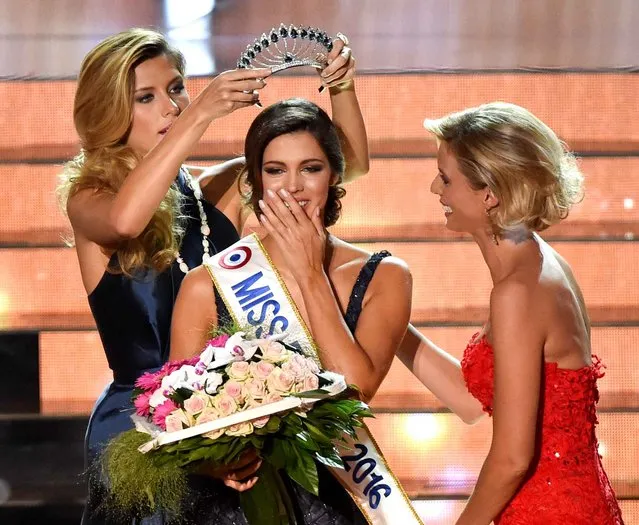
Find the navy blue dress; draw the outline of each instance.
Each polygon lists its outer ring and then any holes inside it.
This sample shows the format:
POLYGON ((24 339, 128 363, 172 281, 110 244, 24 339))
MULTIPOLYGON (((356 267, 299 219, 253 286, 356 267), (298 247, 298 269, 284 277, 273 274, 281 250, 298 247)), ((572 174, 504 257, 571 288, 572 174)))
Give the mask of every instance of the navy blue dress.
MULTIPOLYGON (((96 289, 87 297, 114 379, 105 389, 96 403, 90 418, 85 441, 85 453, 86 465, 90 471, 106 443, 117 434, 132 428, 131 415, 133 411, 131 396, 135 380, 146 371, 158 369, 168 359, 170 348, 170 330, 173 306, 184 275, 175 261, 171 267, 161 273, 150 270, 137 273, 133 279, 121 274, 105 272, 96 289)), ((196 199, 191 188, 187 185, 184 173, 180 172, 176 181, 177 186, 184 195, 182 214, 186 216, 185 233, 180 250, 181 256, 190 269, 201 264, 203 252, 201 222, 196 199)), ((233 225, 224 214, 204 200, 203 205, 211 232, 209 238, 211 255, 221 251, 240 239, 233 225)), ((98 512, 102 493, 99 483, 90 483, 88 503, 82 523, 95 525, 109 523, 108 519, 98 512)), ((109 264, 117 264, 117 254, 114 254, 109 264)))
MULTIPOLYGON (((324 465, 316 462, 319 480, 319 495, 315 496, 284 475, 282 480, 291 500, 294 525, 368 525, 368 521, 343 487, 324 465)), ((201 476, 191 476, 190 487, 196 494, 183 509, 181 516, 183 523, 201 525, 249 525, 241 509, 238 492, 225 486, 218 480, 201 476)), ((344 318, 350 331, 354 333, 362 308, 363 298, 378 266, 382 259, 390 255, 386 250, 372 255, 361 270, 351 293, 344 318)), ((214 288, 219 327, 229 322, 231 317, 216 288, 214 288)))

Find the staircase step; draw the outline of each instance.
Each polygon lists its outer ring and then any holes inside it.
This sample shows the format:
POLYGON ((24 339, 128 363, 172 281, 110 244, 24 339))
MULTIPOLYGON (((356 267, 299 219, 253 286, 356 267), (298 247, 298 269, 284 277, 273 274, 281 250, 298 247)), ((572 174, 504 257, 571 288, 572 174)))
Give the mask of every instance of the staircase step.
MULTIPOLYGON (((385 242, 361 244, 360 247, 372 252, 384 249, 405 260, 411 269, 414 282, 412 320, 415 324, 458 323, 482 324, 487 319, 491 280, 478 248, 473 242, 441 242, 401 243, 385 242)), ((639 319, 639 296, 636 292, 639 285, 639 243, 629 242, 568 242, 557 241, 551 243, 571 265, 583 291, 592 323, 634 322, 639 319)))
MULTIPOLYGON (((382 159, 372 161, 370 174, 346 186, 347 193, 343 201, 344 215, 332 230, 338 237, 353 241, 358 239, 410 241, 469 238, 464 234, 451 232, 445 228, 445 220, 439 198, 430 192, 430 185, 437 172, 437 163, 435 159, 382 159)), ((544 232, 544 237, 548 239, 628 239, 639 238, 639 193, 627 183, 628 178, 639 177, 639 157, 596 157, 581 159, 581 167, 585 176, 585 196, 582 202, 573 207, 568 218, 544 232)))
MULTIPOLYGON (((490 418, 486 417, 470 427, 452 414, 378 414, 376 418, 367 423, 393 471, 399 478, 412 498, 459 495, 466 496, 471 492, 490 446, 492 429, 490 418)), ((639 413, 599 413, 598 437, 604 465, 618 497, 629 498, 639 498, 639 474, 636 467, 639 462, 639 413)))
MULTIPOLYGON (((470 494, 490 444, 491 434, 491 422, 487 417, 474 426, 467 426, 451 414, 382 414, 369 421, 369 426, 389 464, 411 498, 464 499, 470 494)), ((7 494, 8 503, 15 506, 36 502, 61 504, 81 500, 86 496, 83 475, 83 437, 87 422, 87 418, 41 418, 0 420, 0 465, 5 483, 2 488, 7 494)), ((639 459, 639 414, 608 414, 600 414, 598 432, 604 464, 618 498, 639 500, 639 474, 636 469, 639 459)))
MULTIPOLYGON (((28 504, 12 506, 0 506, 0 522, 9 525, 31 525, 35 523, 45 523, 49 525, 69 525, 78 523, 82 512, 82 507, 81 503, 63 505, 49 504, 36 504, 32 502, 28 504)), ((464 508, 466 503, 465 499, 418 499, 412 501, 413 506, 424 523, 430 525, 449 525, 457 520, 464 508)), ((639 500, 622 500, 619 502, 626 525, 639 524, 639 500)))
MULTIPOLYGON (((634 94, 638 91, 639 79, 636 75, 575 73, 555 74, 502 73, 498 74, 426 74, 361 75, 357 80, 358 91, 367 125, 373 155, 393 156, 433 154, 434 146, 421 126, 424 117, 437 118, 449 112, 495 100, 514 102, 528 108, 549 124, 574 149, 582 151, 630 152, 639 150, 639 125, 629 108, 634 106, 634 94), (392 104, 378 103, 391 97, 392 104)), ((26 125, 23 113, 10 111, 3 119, 3 128, 13 130, 0 136, 0 158, 8 160, 65 159, 78 152, 77 137, 73 128, 72 113, 75 81, 0 81, 0 97, 11 107, 29 107, 33 126, 26 125)), ((211 126, 194 152, 198 156, 228 157, 243 151, 244 136, 257 111, 254 107, 219 120, 211 126)), ((326 108, 329 102, 328 94, 317 94, 318 82, 314 76, 282 77, 275 76, 261 95, 262 104, 267 105, 287 97, 303 97, 317 102, 326 108)), ((208 78, 189 79, 187 87, 193 97, 210 82, 208 78)))
POLYGON ((40 412, 44 415, 53 416, 88 415, 105 387, 113 380, 112 372, 109 368, 98 332, 94 331, 50 332, 39 332, 40 362, 40 412), (67 365, 71 362, 75 363, 73 367, 67 365), (83 356, 80 361, 77 356, 83 356))
MULTIPOLYGON (((369 175, 347 186, 343 216, 332 230, 336 235, 346 240, 388 240, 409 241, 465 238, 445 229, 442 210, 437 197, 430 193, 430 183, 437 170, 435 158, 422 159, 373 159, 369 175)), ((572 210, 568 219, 548 230, 544 235, 549 239, 604 239, 639 238, 639 196, 626 182, 629 177, 639 176, 639 157, 596 157, 582 159, 582 169, 586 176, 586 198, 572 210)), ((68 220, 60 211, 53 192, 61 166, 50 164, 0 164, 0 179, 5 181, 5 191, 0 199, 7 218, 0 226, 0 245, 62 245, 64 238, 70 235, 68 220), (36 182, 27 185, 25 181, 36 182)))
MULTIPOLYGON (((97 332, 93 331, 75 332, 40 332, 40 409, 42 414, 53 415, 88 414, 105 385, 111 381, 112 375, 108 367, 97 332), (73 367, 67 366, 80 354, 83 359, 73 367)), ((592 333, 593 347, 595 352, 607 366, 605 376, 599 382, 600 397, 599 409, 604 411, 639 410, 639 379, 634 372, 639 368, 639 356, 635 350, 639 347, 639 327, 594 327, 592 333)), ((396 359, 372 402, 372 406, 379 412, 435 412, 447 409, 396 359)), ((477 327, 449 327, 445 328, 421 328, 422 332, 459 359, 471 335, 477 331, 477 327)))
MULTIPOLYGON (((421 499, 413 500, 413 505, 419 515, 425 524, 432 525, 449 525, 455 523, 466 505, 465 499, 421 499)), ((623 518, 626 525, 639 524, 639 500, 622 500, 619 502, 621 509, 623 518)))
MULTIPOLYGON (((0 250, 0 289, 4 294, 0 311, 0 330, 20 329, 93 328, 94 324, 90 315, 74 250, 66 248, 9 248, 0 250)), ((478 249, 472 242, 445 242, 400 243, 390 242, 360 244, 361 247, 372 252, 386 249, 405 260, 411 268, 414 280, 412 321, 416 324, 432 323, 482 323, 486 318, 490 287, 490 279, 478 249), (472 274, 472 284, 467 281, 472 274)), ((552 243, 572 266, 581 284, 592 321, 597 323, 639 322, 639 297, 636 292, 639 287, 639 242, 562 242, 552 243)))
MULTIPOLYGON (((601 394, 598 406, 600 411, 639 410, 639 378, 635 372, 639 367, 639 357, 635 349, 639 347, 639 327, 593 327, 592 332, 592 350, 606 365, 605 376, 599 380, 598 386, 601 394)), ((372 406, 378 411, 396 411, 409 412, 446 410, 434 395, 427 390, 399 360, 395 359, 387 377, 385 378, 372 402, 372 406)), ((479 327, 427 327, 419 330, 438 345, 461 360, 465 348, 472 335, 478 331, 479 327)))

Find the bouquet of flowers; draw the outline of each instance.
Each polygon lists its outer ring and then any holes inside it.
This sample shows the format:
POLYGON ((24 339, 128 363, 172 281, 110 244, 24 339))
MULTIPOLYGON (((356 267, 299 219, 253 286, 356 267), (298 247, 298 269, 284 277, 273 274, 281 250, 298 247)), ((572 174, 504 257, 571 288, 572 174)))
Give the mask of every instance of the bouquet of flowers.
POLYGON ((117 514, 143 516, 159 511, 179 519, 181 503, 188 495, 187 475, 207 464, 214 466, 232 464, 249 448, 255 448, 264 462, 258 472, 259 482, 248 491, 240 493, 242 508, 251 525, 288 523, 285 500, 277 478, 281 470, 307 490, 318 495, 318 475, 315 461, 334 467, 344 468, 336 446, 347 436, 353 437, 363 418, 372 416, 367 406, 359 400, 350 398, 343 376, 320 369, 315 360, 281 341, 281 337, 258 338, 236 329, 213 337, 199 356, 184 361, 167 363, 159 371, 142 375, 137 381, 134 393, 135 429, 119 434, 106 448, 102 465, 109 487, 107 505, 117 514))

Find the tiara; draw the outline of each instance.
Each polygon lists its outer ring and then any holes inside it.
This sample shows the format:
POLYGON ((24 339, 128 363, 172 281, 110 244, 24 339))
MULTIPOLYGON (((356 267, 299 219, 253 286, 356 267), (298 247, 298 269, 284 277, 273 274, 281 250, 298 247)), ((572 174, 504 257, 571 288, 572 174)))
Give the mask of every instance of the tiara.
POLYGON ((322 69, 327 65, 327 57, 333 47, 332 38, 325 32, 317 28, 280 25, 278 29, 274 28, 268 34, 264 33, 251 44, 250 43, 237 61, 237 68, 270 68, 273 73, 293 67, 302 66, 309 66, 322 69))

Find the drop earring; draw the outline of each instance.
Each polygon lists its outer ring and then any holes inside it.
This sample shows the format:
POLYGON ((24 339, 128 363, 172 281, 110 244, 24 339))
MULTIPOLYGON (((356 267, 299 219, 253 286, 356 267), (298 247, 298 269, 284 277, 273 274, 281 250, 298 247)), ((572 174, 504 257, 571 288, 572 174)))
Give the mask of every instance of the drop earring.
POLYGON ((494 244, 498 246, 499 244, 499 238, 492 223, 492 219, 490 214, 490 210, 486 207, 485 211, 489 221, 492 233, 492 239, 494 244))

